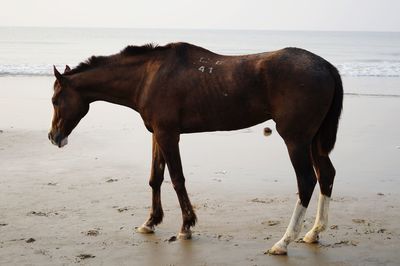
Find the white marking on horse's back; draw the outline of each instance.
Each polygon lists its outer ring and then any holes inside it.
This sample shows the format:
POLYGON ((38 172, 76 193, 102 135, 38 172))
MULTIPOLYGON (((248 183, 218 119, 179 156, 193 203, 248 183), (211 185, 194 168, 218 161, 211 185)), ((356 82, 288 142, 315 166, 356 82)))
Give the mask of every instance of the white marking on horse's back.
POLYGON ((201 66, 197 69, 201 72, 203 73, 205 72, 209 72, 207 73, 212 74, 214 68, 212 67, 205 68, 207 67, 205 66, 201 66), (208 71, 205 70, 208 69, 208 71))
POLYGON ((209 63, 209 60, 211 59, 202 57, 199 59, 200 64, 201 63, 209 63))

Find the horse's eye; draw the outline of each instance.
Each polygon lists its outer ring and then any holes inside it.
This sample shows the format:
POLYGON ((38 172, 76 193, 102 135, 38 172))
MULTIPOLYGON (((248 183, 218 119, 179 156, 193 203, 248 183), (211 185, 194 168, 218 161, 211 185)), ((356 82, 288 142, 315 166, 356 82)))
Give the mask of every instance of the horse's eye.
POLYGON ((57 106, 58 104, 58 100, 54 98, 52 98, 52 102, 54 106, 57 106))

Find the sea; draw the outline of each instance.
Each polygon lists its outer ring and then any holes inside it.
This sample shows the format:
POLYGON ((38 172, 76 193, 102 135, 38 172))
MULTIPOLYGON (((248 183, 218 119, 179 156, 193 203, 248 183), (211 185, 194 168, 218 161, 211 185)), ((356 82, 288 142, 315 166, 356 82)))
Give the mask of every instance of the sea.
POLYGON ((50 28, 28 27, 0 27, 0 77, 41 76, 51 76, 53 64, 63 69, 65 65, 75 66, 92 55, 110 55, 118 52, 128 45, 140 45, 151 43, 162 45, 172 42, 189 42, 206 48, 214 52, 229 55, 238 55, 263 52, 280 49, 286 47, 298 47, 306 49, 321 56, 336 66, 345 80, 350 80, 351 86, 345 86, 345 93, 350 94, 387 96, 400 97, 400 32, 335 32, 313 31, 275 31, 253 30, 223 30, 145 29, 90 28, 50 28))

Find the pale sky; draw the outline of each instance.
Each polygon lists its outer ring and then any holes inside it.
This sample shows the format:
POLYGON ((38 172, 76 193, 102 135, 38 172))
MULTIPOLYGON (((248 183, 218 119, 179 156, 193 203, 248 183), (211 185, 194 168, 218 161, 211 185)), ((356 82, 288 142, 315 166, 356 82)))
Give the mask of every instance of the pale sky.
POLYGON ((161 1, 149 0, 113 0, 109 1, 91 0, 0 0, 0 26, 40 26, 63 27, 112 27, 135 28, 167 28, 210 29, 249 29, 272 30, 316 30, 359 31, 400 31, 400 0, 253 0, 165 0, 161 1))

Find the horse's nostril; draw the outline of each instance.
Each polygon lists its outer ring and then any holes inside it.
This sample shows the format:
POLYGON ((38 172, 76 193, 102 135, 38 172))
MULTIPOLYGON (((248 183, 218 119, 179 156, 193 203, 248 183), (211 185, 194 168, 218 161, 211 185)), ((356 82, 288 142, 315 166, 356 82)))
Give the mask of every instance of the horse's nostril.
POLYGON ((63 138, 61 133, 59 132, 55 132, 57 133, 53 136, 52 136, 55 143, 59 144, 63 138))
POLYGON ((48 139, 51 140, 52 138, 51 132, 49 132, 48 135, 48 139))

